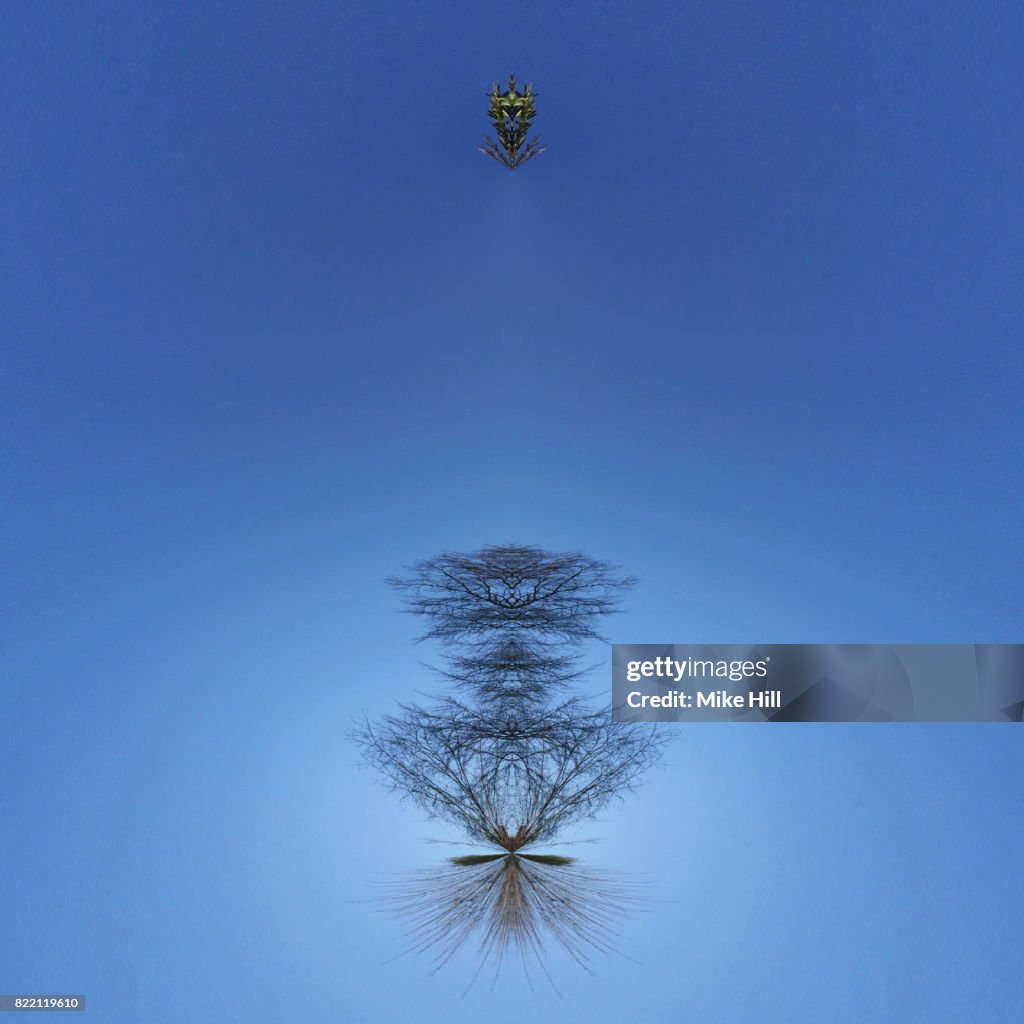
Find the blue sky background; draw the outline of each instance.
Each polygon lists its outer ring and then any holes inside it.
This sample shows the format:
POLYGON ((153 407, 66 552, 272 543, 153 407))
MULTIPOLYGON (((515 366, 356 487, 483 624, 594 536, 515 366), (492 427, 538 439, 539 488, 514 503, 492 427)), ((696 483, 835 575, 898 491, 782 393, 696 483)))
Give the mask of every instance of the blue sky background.
POLYGON ((651 903, 622 927, 623 958, 600 960, 593 978, 551 957, 562 998, 513 969, 463 995, 473 956, 432 977, 424 958, 383 963, 403 947, 402 927, 374 904, 372 883, 450 852, 421 840, 448 837, 377 786, 344 736, 352 718, 434 685, 411 620, 383 579, 421 557, 508 541, 585 551, 641 578, 609 632, 617 642, 1021 642, 1024 170, 1024 13, 1018 3, 430 4, 22 2, 0 16, 0 340, 3 362, 2 660, 0 664, 0 991, 85 992, 93 1021, 522 1021, 1010 1021, 1018 1016, 1024 921, 1021 731, 1001 726, 678 727, 666 768, 589 830, 580 856, 650 881, 651 903), (487 127, 485 91, 512 72, 535 85, 545 154, 513 174, 474 151, 487 127))

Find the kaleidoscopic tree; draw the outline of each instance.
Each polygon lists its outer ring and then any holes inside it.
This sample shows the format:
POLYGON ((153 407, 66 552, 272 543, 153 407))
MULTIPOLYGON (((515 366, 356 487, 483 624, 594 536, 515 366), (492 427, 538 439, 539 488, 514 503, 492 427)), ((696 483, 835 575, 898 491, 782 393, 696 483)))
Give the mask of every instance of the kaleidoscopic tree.
POLYGON ((432 709, 406 705, 400 715, 386 716, 378 723, 365 722, 355 736, 365 759, 402 795, 409 798, 431 816, 457 827, 467 838, 512 852, 554 839, 570 825, 594 818, 602 809, 631 790, 640 776, 658 761, 663 737, 652 726, 613 722, 608 711, 591 711, 575 699, 531 716, 505 719, 485 716, 454 702, 445 702, 432 709))
POLYGON ((617 906, 614 889, 591 870, 571 869, 569 859, 537 851, 542 844, 555 842, 568 827, 592 818, 631 789, 658 760, 665 737, 652 726, 613 722, 609 708, 596 709, 564 690, 579 675, 577 647, 598 638, 597 619, 616 610, 618 595, 634 583, 606 563, 578 553, 553 553, 534 546, 506 544, 468 553, 446 553, 421 562, 390 583, 406 595, 408 610, 427 621, 421 640, 438 640, 447 653, 448 667, 440 673, 456 690, 425 705, 400 705, 398 713, 358 724, 352 735, 366 762, 399 794, 490 852, 452 860, 447 868, 419 876, 400 891, 423 947, 440 947, 442 963, 479 930, 485 958, 513 948, 539 957, 545 932, 582 964, 585 949, 605 949, 605 915, 617 906))
POLYGON ((612 565, 577 552, 551 553, 533 545, 489 545, 474 553, 447 553, 416 563, 405 577, 392 577, 388 582, 407 595, 407 610, 425 619, 428 627, 419 640, 436 640, 451 652, 445 677, 466 689, 478 702, 540 701, 579 677, 577 648, 586 641, 606 639, 597 631, 597 620, 618 610, 618 596, 636 582, 618 574, 612 565))
POLYGON ((531 126, 531 121, 536 114, 534 100, 537 94, 533 93, 531 85, 527 84, 523 93, 517 91, 514 75, 510 75, 507 92, 502 93, 496 82, 489 96, 490 101, 488 112, 497 136, 496 142, 485 137, 486 147, 478 147, 479 151, 488 155, 509 169, 515 169, 546 149, 539 146, 539 137, 529 142, 526 138, 531 126))

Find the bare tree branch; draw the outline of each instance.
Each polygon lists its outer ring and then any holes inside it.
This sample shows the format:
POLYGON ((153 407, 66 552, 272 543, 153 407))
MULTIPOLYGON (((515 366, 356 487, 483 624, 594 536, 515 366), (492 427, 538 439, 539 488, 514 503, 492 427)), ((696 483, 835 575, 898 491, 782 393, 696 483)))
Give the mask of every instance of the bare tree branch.
POLYGON ((376 726, 367 721, 354 737, 368 762, 398 790, 432 816, 459 827, 468 837, 510 850, 506 836, 519 836, 516 848, 554 839, 566 826, 593 817, 612 801, 623 796, 659 758, 663 737, 654 727, 612 722, 608 712, 588 710, 576 699, 530 718, 491 718, 456 702, 444 702, 432 710, 404 705, 400 715, 384 717, 376 726))
POLYGON ((523 854, 498 854, 485 856, 452 858, 446 866, 422 872, 390 888, 389 903, 411 923, 413 937, 407 953, 435 952, 435 970, 449 962, 475 935, 479 939, 484 965, 493 957, 498 967, 508 954, 516 954, 527 968, 533 963, 547 975, 545 939, 550 936, 572 959, 588 970, 592 953, 614 953, 615 921, 637 901, 635 886, 602 871, 577 866, 572 858, 523 854))
POLYGON ((488 546, 472 554, 448 553, 414 564, 407 576, 390 578, 388 582, 407 595, 407 611, 425 617, 428 627, 419 640, 434 639, 456 652, 449 657, 448 679, 472 690, 478 699, 489 700, 515 695, 519 700, 535 699, 580 677, 575 649, 587 640, 604 639, 595 627, 598 618, 618 611, 618 597, 636 581, 619 575, 613 566, 578 553, 550 553, 532 545, 488 546))

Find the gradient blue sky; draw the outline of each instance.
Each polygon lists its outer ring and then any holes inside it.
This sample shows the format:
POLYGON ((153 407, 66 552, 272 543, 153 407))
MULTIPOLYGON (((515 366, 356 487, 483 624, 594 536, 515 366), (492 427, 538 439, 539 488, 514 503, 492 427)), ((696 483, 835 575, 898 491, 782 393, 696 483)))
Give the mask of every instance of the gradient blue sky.
POLYGON ((641 578, 610 632, 617 642, 1021 642, 1024 169, 1024 12, 1018 3, 521 3, 39 3, 8 3, 0 16, 0 337, 4 412, 0 811, 0 991, 84 991, 94 1022, 488 1020, 802 1022, 1016 1020, 1024 918, 1021 731, 1008 726, 680 727, 665 769, 587 832, 586 858, 651 880, 652 903, 622 927, 625 958, 599 961, 595 977, 558 965, 562 999, 513 970, 461 998, 473 957, 432 978, 422 958, 383 963, 403 946, 401 927, 374 906, 372 881, 441 859, 444 834, 376 786, 344 736, 352 717, 435 685, 385 577, 422 556, 510 541, 586 551, 641 578), (485 91, 511 71, 535 85, 545 154, 513 174, 474 151, 487 127, 485 91))

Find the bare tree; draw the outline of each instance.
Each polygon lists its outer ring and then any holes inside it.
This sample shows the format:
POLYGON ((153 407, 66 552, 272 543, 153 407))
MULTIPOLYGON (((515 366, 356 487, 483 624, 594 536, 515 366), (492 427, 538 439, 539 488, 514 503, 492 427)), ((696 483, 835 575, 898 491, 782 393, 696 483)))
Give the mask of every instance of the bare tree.
POLYGON ((408 797, 429 814, 460 828, 468 837, 511 851, 555 838, 566 826, 593 817, 613 799, 623 796, 658 759, 663 737, 652 727, 613 722, 608 711, 586 710, 579 701, 570 701, 532 718, 490 719, 450 701, 432 711, 407 705, 398 716, 386 716, 377 726, 367 721, 355 736, 367 762, 389 780, 395 790, 408 797))
POLYGON ((401 705, 398 713, 360 724, 352 734, 366 762, 418 807, 500 853, 451 860, 451 867, 419 878, 402 891, 405 909, 413 914, 423 947, 440 946, 442 963, 479 928, 486 957, 513 947, 539 954, 545 929, 581 964, 585 947, 605 948, 603 914, 613 895, 596 874, 569 870, 569 859, 526 852, 555 839, 568 826, 591 818, 630 790, 659 757, 665 736, 653 726, 613 722, 608 708, 596 710, 578 696, 564 697, 563 688, 579 677, 577 648, 587 640, 600 639, 595 620, 616 610, 619 594, 634 583, 607 564, 577 553, 551 553, 529 545, 488 546, 470 554, 447 553, 412 566, 409 575, 388 581, 407 595, 408 610, 427 619, 427 628, 420 639, 437 639, 449 652, 444 678, 457 684, 459 695, 440 698, 428 706, 401 705), (582 897, 591 898, 596 910, 586 909, 582 897))
POLYGON ((585 673, 576 667, 578 659, 564 653, 555 653, 547 645, 525 640, 510 631, 496 637, 488 643, 477 643, 467 652, 448 656, 449 668, 441 673, 444 678, 472 691, 477 700, 484 702, 513 702, 519 704, 542 701, 555 691, 580 678, 585 673))
POLYGON ((389 582, 407 595, 407 610, 426 619, 428 627, 419 640, 434 639, 453 650, 445 677, 468 688, 478 700, 537 700, 579 677, 577 647, 589 639, 604 639, 595 627, 598 618, 618 610, 618 597, 636 581, 619 575, 612 565, 578 553, 550 553, 537 546, 509 545, 487 546, 474 553, 447 553, 415 564, 406 577, 392 577, 389 582))
POLYGON ((415 564, 410 577, 393 577, 388 582, 411 593, 410 611, 427 617, 432 624, 423 638, 438 638, 446 642, 472 641, 495 630, 529 630, 532 637, 540 635, 571 643, 600 636, 593 627, 594 619, 617 609, 615 598, 620 589, 634 585, 635 579, 615 576, 611 565, 578 553, 549 553, 533 545, 486 546, 473 554, 447 553, 415 564))

